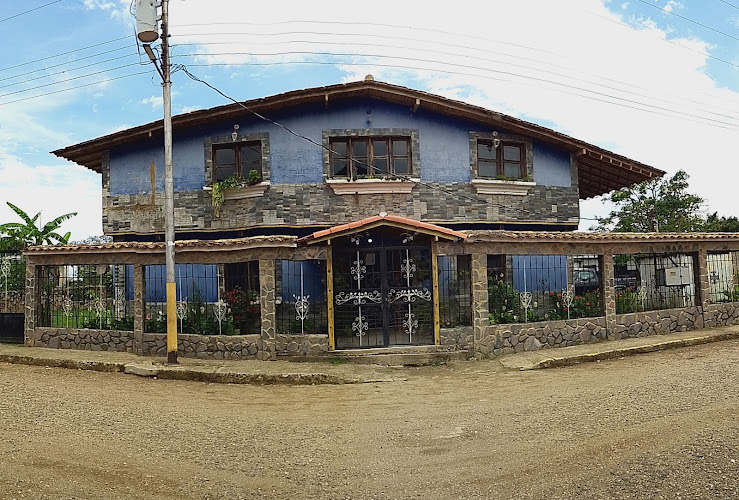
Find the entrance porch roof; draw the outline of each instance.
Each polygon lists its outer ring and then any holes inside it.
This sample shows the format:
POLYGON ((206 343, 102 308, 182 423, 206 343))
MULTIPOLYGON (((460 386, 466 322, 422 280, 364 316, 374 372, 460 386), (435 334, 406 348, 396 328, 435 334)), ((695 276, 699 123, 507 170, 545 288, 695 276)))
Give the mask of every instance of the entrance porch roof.
POLYGON ((298 239, 298 244, 312 244, 329 240, 341 236, 345 236, 370 229, 380 226, 385 226, 414 231, 436 237, 440 239, 453 241, 467 238, 467 234, 440 226, 411 219, 392 215, 382 214, 357 221, 332 227, 324 230, 317 231, 305 237, 298 239))

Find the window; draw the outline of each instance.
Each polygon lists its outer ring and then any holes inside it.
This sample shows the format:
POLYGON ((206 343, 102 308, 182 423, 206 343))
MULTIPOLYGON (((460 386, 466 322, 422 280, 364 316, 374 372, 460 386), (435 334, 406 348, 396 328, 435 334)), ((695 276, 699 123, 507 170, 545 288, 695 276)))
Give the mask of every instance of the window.
POLYGON ((526 157, 524 144, 515 142, 501 141, 496 149, 492 140, 478 140, 477 145, 477 161, 478 177, 483 178, 501 178, 520 179, 526 177, 526 157))
POLYGON ((213 144, 214 182, 219 182, 231 176, 235 176, 249 180, 251 171, 256 171, 260 180, 263 176, 262 169, 262 150, 260 141, 252 141, 248 142, 239 142, 224 144, 213 144))
POLYGON ((331 177, 362 178, 382 177, 388 175, 410 176, 412 172, 410 137, 374 137, 351 137, 331 138, 329 142, 330 154, 331 177))

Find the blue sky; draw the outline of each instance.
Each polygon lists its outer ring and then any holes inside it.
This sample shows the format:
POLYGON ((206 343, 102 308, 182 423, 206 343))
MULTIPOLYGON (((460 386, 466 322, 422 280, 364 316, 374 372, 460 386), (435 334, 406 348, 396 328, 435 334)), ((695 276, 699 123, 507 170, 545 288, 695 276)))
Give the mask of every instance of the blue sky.
MULTIPOLYGON (((592 0, 469 1, 458 11, 428 8, 429 3, 380 1, 360 7, 336 1, 251 3, 238 0, 170 0, 173 63, 185 64, 190 71, 237 99, 244 100, 301 88, 358 80, 370 72, 376 79, 448 96, 542 124, 672 173, 682 168, 691 175, 692 190, 706 199, 705 211, 739 216, 734 202, 737 183, 735 148, 739 137, 739 0, 631 0, 624 2, 592 0)), ((162 117, 160 79, 136 45, 129 0, 29 0, 0 3, 0 152, 0 223, 16 218, 4 202, 11 201, 33 215, 41 210, 43 220, 74 210, 81 214, 64 225, 77 240, 102 233, 99 175, 48 154, 53 150, 162 117)), ((227 104, 227 100, 178 71, 173 78, 173 113, 227 104)), ((598 199, 582 203, 584 218, 604 214, 608 208, 598 199)), ((593 223, 585 220, 581 226, 584 230, 593 223)))

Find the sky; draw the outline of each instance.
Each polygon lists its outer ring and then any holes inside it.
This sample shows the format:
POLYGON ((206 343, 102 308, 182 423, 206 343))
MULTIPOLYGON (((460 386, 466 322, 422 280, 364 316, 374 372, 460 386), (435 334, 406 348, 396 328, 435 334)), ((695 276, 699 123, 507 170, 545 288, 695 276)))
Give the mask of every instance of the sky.
MULTIPOLYGON (((240 101, 292 90, 360 80, 370 73, 378 80, 457 99, 542 125, 673 174, 681 168, 690 174, 690 191, 705 199, 704 212, 737 217, 739 121, 739 0, 507 0, 469 1, 457 8, 433 8, 429 2, 378 0, 367 5, 335 1, 297 2, 290 0, 257 3, 240 0, 170 0, 172 64, 185 65, 190 72, 240 101)), ((0 148, 0 222, 20 221, 6 204, 7 200, 32 215, 41 212, 42 223, 69 211, 79 213, 62 226, 76 240, 102 234, 101 175, 52 155, 50 151, 162 118, 160 77, 136 42, 131 0, 4 0, 0 2, 0 148)), ((173 115, 229 103, 223 97, 180 71, 173 73, 173 115)), ((610 209, 601 197, 581 202, 582 231, 610 209)))

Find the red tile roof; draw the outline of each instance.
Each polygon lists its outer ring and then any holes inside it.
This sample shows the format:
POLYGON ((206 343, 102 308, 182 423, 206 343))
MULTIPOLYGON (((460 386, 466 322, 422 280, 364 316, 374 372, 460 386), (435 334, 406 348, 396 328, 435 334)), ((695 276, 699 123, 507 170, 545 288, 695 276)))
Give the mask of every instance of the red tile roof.
POLYGON ((383 224, 390 223, 389 225, 398 225, 409 228, 413 228, 447 239, 464 239, 468 236, 464 233, 440 226, 411 219, 403 217, 385 214, 385 215, 372 216, 358 221, 332 227, 324 230, 320 230, 298 240, 298 243, 313 243, 334 237, 354 233, 366 228, 373 227, 383 224))

